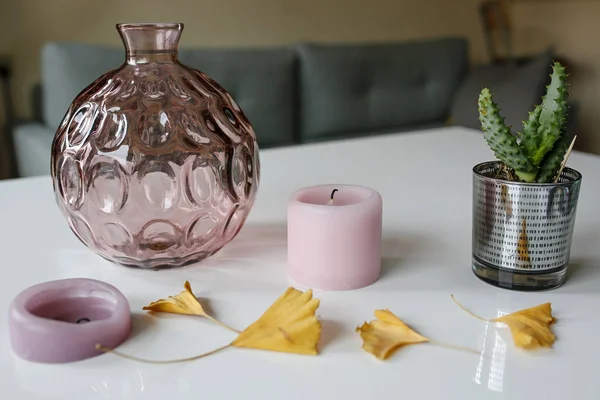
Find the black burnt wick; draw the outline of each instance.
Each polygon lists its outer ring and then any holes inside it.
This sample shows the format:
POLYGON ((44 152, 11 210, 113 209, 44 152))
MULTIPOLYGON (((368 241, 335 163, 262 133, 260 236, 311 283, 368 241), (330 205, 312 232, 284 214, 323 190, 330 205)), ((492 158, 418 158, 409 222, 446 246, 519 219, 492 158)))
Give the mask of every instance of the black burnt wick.
POLYGON ((76 323, 78 324, 83 323, 90 322, 90 319, 86 318, 81 318, 77 320, 76 323))
POLYGON ((332 200, 334 199, 334 195, 338 190, 339 189, 335 189, 331 192, 330 199, 332 200))

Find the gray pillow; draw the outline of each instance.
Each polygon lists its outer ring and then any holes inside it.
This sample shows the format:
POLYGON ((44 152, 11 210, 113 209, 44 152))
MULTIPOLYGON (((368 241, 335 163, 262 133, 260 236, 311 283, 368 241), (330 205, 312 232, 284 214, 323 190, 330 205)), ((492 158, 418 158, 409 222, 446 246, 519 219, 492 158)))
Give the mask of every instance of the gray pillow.
POLYGON ((486 66, 473 69, 462 84, 455 96, 451 110, 451 123, 476 129, 482 129, 478 118, 477 99, 482 88, 489 87, 492 93, 494 101, 498 104, 507 125, 512 127, 513 134, 522 130, 522 121, 528 118, 528 112, 541 102, 541 98, 545 92, 545 87, 549 82, 549 76, 552 70, 552 52, 549 50, 523 65, 486 66))
POLYGON ((251 123, 255 131, 260 148, 292 144, 296 141, 296 85, 295 80, 296 57, 293 49, 281 48, 231 48, 229 49, 194 49, 180 50, 179 55, 181 62, 193 68, 201 70, 216 81, 231 94, 251 123))
POLYGON ((463 37, 392 42, 347 44, 325 43, 302 43, 297 47, 300 61, 300 83, 301 129, 303 141, 314 141, 354 134, 372 133, 436 123, 441 124, 448 118, 453 95, 468 71, 468 43, 463 37))

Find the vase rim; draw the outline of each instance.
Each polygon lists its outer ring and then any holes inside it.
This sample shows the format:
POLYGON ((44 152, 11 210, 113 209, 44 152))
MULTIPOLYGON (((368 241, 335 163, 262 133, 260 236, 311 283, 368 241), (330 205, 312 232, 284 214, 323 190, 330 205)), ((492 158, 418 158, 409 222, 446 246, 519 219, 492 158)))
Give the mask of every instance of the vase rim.
POLYGON ((123 41, 126 51, 127 63, 131 65, 137 65, 153 63, 171 63, 176 62, 178 43, 183 30, 183 23, 118 23, 117 29, 123 41))
POLYGON ((120 23, 116 24, 117 29, 137 29, 141 28, 146 29, 150 28, 163 29, 175 29, 182 30, 185 24, 181 23, 152 23, 149 22, 145 23, 120 23))

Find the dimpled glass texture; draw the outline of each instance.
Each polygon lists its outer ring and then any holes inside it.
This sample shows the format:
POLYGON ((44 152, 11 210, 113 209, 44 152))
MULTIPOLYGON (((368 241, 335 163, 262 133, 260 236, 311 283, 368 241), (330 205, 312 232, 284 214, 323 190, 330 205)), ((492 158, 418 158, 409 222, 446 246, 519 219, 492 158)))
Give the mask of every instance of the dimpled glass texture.
POLYGON ((259 159, 255 133, 246 117, 232 98, 222 87, 204 73, 184 66, 177 59, 177 47, 183 24, 118 24, 117 28, 126 47, 124 64, 98 78, 74 99, 56 133, 52 147, 51 171, 56 200, 71 229, 84 244, 106 259, 127 266, 157 269, 181 266, 201 261, 219 250, 236 236, 242 227, 253 204, 259 181, 259 159))

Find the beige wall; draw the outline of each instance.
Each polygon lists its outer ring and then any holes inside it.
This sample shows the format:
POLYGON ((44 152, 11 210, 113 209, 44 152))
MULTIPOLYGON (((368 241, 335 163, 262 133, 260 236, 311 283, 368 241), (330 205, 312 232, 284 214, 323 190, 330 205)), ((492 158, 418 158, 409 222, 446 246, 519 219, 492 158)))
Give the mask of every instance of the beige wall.
POLYGON ((359 41, 400 39, 449 35, 460 35, 472 38, 472 57, 480 57, 484 51, 476 8, 477 0, 209 0, 105 0, 101 1, 73 0, 8 0, 15 2, 18 31, 10 38, 18 41, 15 50, 16 73, 14 87, 19 114, 29 114, 29 90, 39 78, 39 51, 42 44, 50 40, 64 40, 121 45, 114 25, 118 22, 182 22, 186 25, 180 46, 239 46, 285 44, 303 40, 326 41, 359 41))
POLYGON ((15 2, 11 0, 0 0, 0 22, 1 32, 5 34, 0 35, 0 54, 5 54, 8 52, 12 51, 13 43, 13 37, 9 33, 14 29, 15 25, 15 2))
POLYGON ((512 6, 512 11, 518 52, 527 54, 541 51, 548 46, 554 45, 560 56, 566 59, 571 84, 570 93, 580 106, 580 125, 576 148, 600 154, 600 83, 600 46, 598 42, 600 35, 600 0, 558 0, 554 1, 530 0, 515 0, 512 6))

